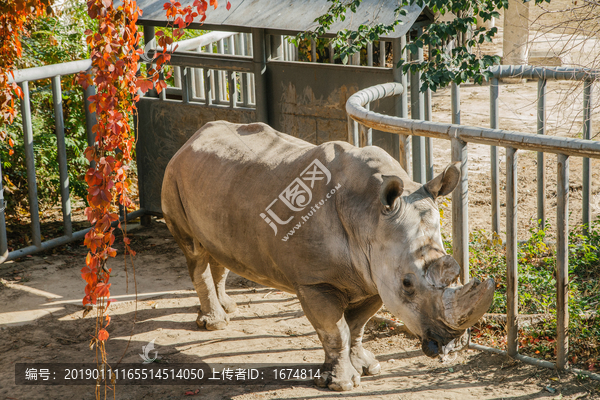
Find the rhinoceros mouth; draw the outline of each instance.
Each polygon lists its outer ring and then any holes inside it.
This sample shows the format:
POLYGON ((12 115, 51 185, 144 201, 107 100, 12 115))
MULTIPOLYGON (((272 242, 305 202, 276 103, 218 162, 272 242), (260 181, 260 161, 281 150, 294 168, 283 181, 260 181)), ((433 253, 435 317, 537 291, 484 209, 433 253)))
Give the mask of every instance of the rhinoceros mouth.
POLYGON ((437 357, 440 353, 440 347, 441 349, 440 343, 432 339, 427 339, 422 341, 422 350, 427 357, 433 358, 437 357))
POLYGON ((431 358, 435 358, 439 356, 442 360, 446 356, 452 352, 457 352, 462 350, 468 346, 470 341, 470 329, 456 334, 450 339, 444 339, 432 332, 428 332, 426 338, 422 340, 422 349, 425 355, 431 358))
POLYGON ((448 333, 442 335, 438 333, 439 329, 429 329, 426 333, 422 339, 422 349, 425 354, 429 357, 434 358, 442 354, 446 351, 446 347, 451 343, 455 337, 460 337, 462 334, 462 332, 457 332, 445 326, 442 330, 444 330, 448 333))

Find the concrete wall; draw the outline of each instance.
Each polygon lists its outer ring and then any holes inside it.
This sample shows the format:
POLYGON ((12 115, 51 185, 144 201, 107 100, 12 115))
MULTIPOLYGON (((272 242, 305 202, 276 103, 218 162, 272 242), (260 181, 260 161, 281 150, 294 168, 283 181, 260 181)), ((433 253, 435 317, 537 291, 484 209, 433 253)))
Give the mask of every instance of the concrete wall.
MULTIPOLYGON (((377 84, 393 81, 392 69, 310 63, 273 61, 268 63, 267 74, 267 90, 269 94, 268 116, 270 125, 276 129, 318 145, 330 141, 348 139, 347 120, 345 105, 348 98, 358 90, 377 84)), ((382 147, 394 156, 394 150, 391 134, 374 132, 373 143, 382 147)), ((373 104, 373 108, 385 113, 393 111, 393 101, 387 100, 373 104)))
POLYGON ((236 123, 248 123, 256 121, 254 110, 229 109, 222 107, 206 107, 200 104, 184 104, 179 101, 162 101, 157 99, 143 98, 138 103, 139 121, 137 126, 138 140, 136 149, 139 185, 140 206, 151 212, 161 212, 160 199, 163 176, 168 162, 181 146, 199 129, 208 122, 218 120, 225 120, 236 123))

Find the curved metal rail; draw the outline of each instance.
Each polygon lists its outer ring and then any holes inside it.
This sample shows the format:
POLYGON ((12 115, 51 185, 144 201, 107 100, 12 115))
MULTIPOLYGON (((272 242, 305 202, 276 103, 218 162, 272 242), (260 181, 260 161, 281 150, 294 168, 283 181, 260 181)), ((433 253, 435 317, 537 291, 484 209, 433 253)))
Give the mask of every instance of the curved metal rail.
MULTIPOLYGON (((600 143, 589 140, 554 137, 497 129, 476 127, 383 115, 369 110, 369 104, 374 101, 401 95, 404 89, 400 83, 393 82, 374 86, 359 91, 351 96, 346 103, 351 141, 371 144, 371 137, 359 139, 359 133, 370 136, 370 128, 402 135, 422 136, 450 140, 452 148, 452 160, 461 162, 461 180, 452 195, 452 209, 453 253, 461 267, 461 280, 466 283, 469 278, 468 255, 468 195, 467 142, 506 147, 507 155, 506 205, 507 209, 507 351, 471 343, 470 348, 508 355, 515 359, 534 365, 550 368, 565 369, 600 380, 600 375, 568 367, 567 356, 568 348, 568 243, 569 156, 600 159, 600 143), (518 318, 517 225, 517 153, 518 149, 558 154, 557 212, 557 364, 518 354, 518 318)), ((518 76, 543 81, 545 86, 545 79, 584 80, 589 81, 600 76, 598 71, 565 68, 551 69, 544 68, 503 66, 493 68, 494 80, 508 76, 518 76)), ((453 114, 459 114, 458 86, 452 85, 453 114)), ((458 122, 460 118, 452 118, 458 122)))

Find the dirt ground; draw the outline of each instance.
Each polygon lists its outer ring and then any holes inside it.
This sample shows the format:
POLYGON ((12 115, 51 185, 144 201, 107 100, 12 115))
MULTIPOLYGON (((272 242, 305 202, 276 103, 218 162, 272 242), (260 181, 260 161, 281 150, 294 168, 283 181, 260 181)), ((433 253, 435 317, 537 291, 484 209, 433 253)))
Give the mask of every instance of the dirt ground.
MULTIPOLYGON (((112 319, 108 344, 109 358, 114 367, 124 353, 123 363, 141 363, 142 346, 153 340, 163 363, 273 363, 322 363, 323 350, 314 330, 304 315, 295 296, 260 286, 230 273, 227 290, 239 306, 226 330, 212 332, 199 329, 195 324, 199 303, 191 284, 183 256, 161 220, 146 228, 138 228, 131 233, 133 245, 139 251, 135 262, 139 301, 135 309, 131 267, 127 294, 121 256, 111 262, 114 273, 111 291, 118 302, 110 306, 112 319)), ((363 377, 361 385, 352 392, 340 394, 312 386, 121 386, 117 388, 117 399, 169 399, 188 398, 189 391, 202 399, 316 399, 320 398, 411 399, 587 399, 600 398, 599 382, 578 379, 575 375, 527 366, 500 356, 470 351, 460 354, 454 361, 443 363, 423 356, 418 341, 389 330, 371 325, 365 339, 365 347, 377 356, 382 366, 381 376, 363 377)), ((88 399, 94 397, 93 386, 17 386, 14 382, 14 364, 18 362, 93 362, 95 353, 88 348, 94 323, 91 312, 84 318, 80 299, 83 285, 79 271, 86 248, 74 245, 58 254, 35 256, 0 266, 0 302, 2 309, 0 316, 0 399, 88 399)))
MULTIPOLYGON (((230 273, 227 290, 239 306, 226 330, 211 332, 199 329, 195 324, 199 303, 187 272, 184 258, 162 221, 157 220, 148 229, 133 225, 132 246, 139 253, 135 259, 138 300, 136 305, 131 265, 127 281, 122 257, 110 261, 113 272, 111 294, 119 301, 111 306, 112 323, 108 329, 111 335, 108 345, 109 359, 114 366, 124 353, 123 362, 139 363, 143 347, 153 339, 162 363, 204 362, 269 363, 321 363, 323 355, 321 344, 294 296, 261 286, 230 273)), ((564 373, 528 366, 497 355, 468 351, 443 364, 424 356, 417 341, 395 331, 372 326, 365 336, 365 347, 376 355, 382 366, 381 376, 363 377, 360 387, 351 392, 339 394, 312 386, 120 386, 115 397, 121 399, 174 399, 191 397, 185 393, 204 399, 317 399, 321 398, 358 399, 600 399, 600 386, 597 382, 564 373)), ((93 362, 95 353, 88 348, 93 327, 92 312, 84 318, 81 305, 84 283, 79 274, 86 252, 81 242, 51 252, 0 265, 0 399, 86 399, 94 397, 93 386, 28 387, 14 385, 14 363, 21 362, 93 362)), ((489 146, 469 145, 469 221, 471 231, 491 231, 489 146)), ((548 135, 576 137, 581 133, 581 89, 567 83, 549 82, 548 87, 548 135)), ((500 128, 535 133, 537 82, 529 82, 523 85, 501 85, 500 128)), ((525 239, 536 215, 536 153, 519 152, 519 239, 525 239)), ((489 127, 489 86, 463 85, 461 89, 462 124, 489 127)), ((581 222, 581 159, 573 158, 571 162, 570 226, 581 222)), ((556 155, 547 155, 547 214, 551 226, 555 226, 556 202, 556 155)), ((433 120, 450 122, 450 98, 448 89, 433 94, 433 120)), ((434 140, 434 167, 437 174, 451 160, 448 142, 434 140)), ((600 215, 600 164, 592 161, 593 218, 600 215)), ((534 50, 545 51, 551 43, 560 43, 562 33, 532 33, 534 50)), ((578 63, 597 45, 591 38, 569 54, 571 62, 578 63)), ((443 232, 450 237, 451 211, 449 202, 444 208, 443 232)), ((504 150, 500 148, 501 166, 501 206, 504 202, 505 167, 504 150)), ((486 50, 493 53, 501 49, 501 36, 486 50)), ((501 231, 505 229, 505 208, 501 207, 501 231)), ((556 8, 571 2, 557 1, 556 8)), ((598 135, 597 125, 591 134, 598 135)))

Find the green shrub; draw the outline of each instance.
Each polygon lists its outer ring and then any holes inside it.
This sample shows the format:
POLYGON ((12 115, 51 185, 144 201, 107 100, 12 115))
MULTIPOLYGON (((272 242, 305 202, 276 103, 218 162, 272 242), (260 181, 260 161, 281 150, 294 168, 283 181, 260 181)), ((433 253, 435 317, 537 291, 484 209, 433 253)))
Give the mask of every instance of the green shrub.
MULTIPOLYGON (((569 293, 568 305, 570 316, 569 324, 570 346, 570 361, 592 369, 600 359, 600 287, 600 219, 591 225, 585 236, 583 226, 574 227, 569 236, 569 293)), ((543 322, 520 329, 519 336, 521 351, 534 354, 539 357, 551 359, 555 356, 556 322, 556 255, 555 246, 545 242, 546 234, 545 230, 530 229, 530 239, 518 245, 518 283, 519 314, 548 314, 550 318, 545 318, 543 322)), ((506 249, 499 237, 480 231, 472 234, 470 240, 470 261, 471 275, 483 278, 493 277, 497 285, 490 313, 506 313, 506 249)), ((496 336, 505 329, 499 323, 476 327, 476 334, 485 340, 496 336)))
MULTIPOLYGON (((71 0, 66 2, 55 14, 30 21, 30 36, 23 38, 23 55, 16 66, 20 69, 78 60, 89 57, 84 35, 85 30, 92 27, 92 23, 87 14, 85 3, 71 0)), ((60 186, 55 127, 50 79, 29 82, 36 171, 39 203, 42 211, 52 207, 60 201, 60 186)), ((87 145, 83 90, 75 81, 74 76, 63 76, 62 81, 62 97, 65 127, 65 138, 72 200, 77 198, 84 199, 87 193, 85 182, 83 178, 88 165, 83 153, 87 145)), ((0 143, 0 155, 7 206, 6 211, 9 221, 26 221, 29 216, 29 207, 23 138, 22 117, 19 113, 13 124, 7 127, 8 134, 14 141, 14 154, 9 155, 9 148, 6 142, 0 143)))

